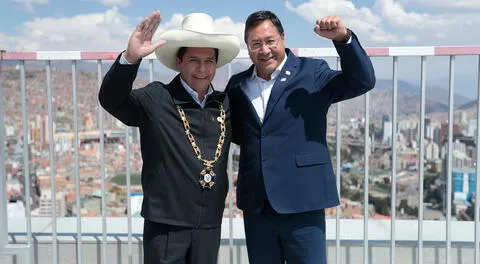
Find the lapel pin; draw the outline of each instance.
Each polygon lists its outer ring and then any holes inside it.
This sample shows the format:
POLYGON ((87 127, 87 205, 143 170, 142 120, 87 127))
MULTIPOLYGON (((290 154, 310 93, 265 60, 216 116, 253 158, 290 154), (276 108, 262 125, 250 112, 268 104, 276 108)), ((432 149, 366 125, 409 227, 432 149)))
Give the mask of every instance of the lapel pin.
POLYGON ((286 75, 290 75, 291 73, 291 72, 287 70, 285 73, 286 75))
POLYGON ((279 80, 283 82, 286 81, 286 78, 282 78, 283 79, 279 80))

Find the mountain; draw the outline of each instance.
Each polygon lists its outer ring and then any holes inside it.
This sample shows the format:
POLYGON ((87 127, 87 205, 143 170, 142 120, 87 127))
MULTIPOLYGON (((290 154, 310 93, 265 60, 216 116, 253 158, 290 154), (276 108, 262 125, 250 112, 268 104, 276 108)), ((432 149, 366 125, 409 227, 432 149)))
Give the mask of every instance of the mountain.
MULTIPOLYGON (((436 85, 430 85, 427 81, 426 92, 426 101, 431 101, 439 103, 445 105, 448 110, 449 95, 449 91, 436 85)), ((420 96, 420 84, 414 85, 406 81, 399 80, 397 86, 397 92, 401 92, 410 94, 413 96, 420 96)), ((392 90, 393 85, 392 80, 382 79, 377 79, 376 85, 375 89, 387 89, 392 90)), ((454 98, 454 106, 458 107, 470 101, 470 99, 462 95, 455 93, 454 98)))
MULTIPOLYGON (((380 86, 382 82, 381 81, 379 86, 378 82, 376 86, 369 94, 370 98, 369 107, 369 113, 372 118, 380 118, 386 114, 391 115, 393 106, 393 91, 380 86)), ((419 95, 411 92, 406 92, 403 88, 398 90, 397 95, 397 111, 398 115, 418 115, 420 112, 420 99, 419 95)), ((360 96, 349 100, 345 103, 342 104, 342 113, 349 117, 358 117, 359 114, 363 115, 365 108, 365 96, 360 96)), ((425 104, 425 110, 426 114, 435 113, 444 113, 448 112, 448 106, 437 101, 426 99, 425 104)))
MULTIPOLYGON (((454 101, 454 106, 457 108, 471 102, 472 92, 471 86, 476 86, 477 82, 476 79, 470 76, 456 76, 456 81, 454 101)), ((427 82, 426 93, 426 101, 431 101, 440 103, 448 107, 449 96, 448 85, 448 79, 440 78, 427 82)), ((176 73, 162 66, 158 61, 154 61, 154 79, 164 82, 168 82, 176 73)), ((418 96, 420 95, 420 83, 416 84, 403 80, 398 80, 398 92, 407 93, 418 96)), ((228 66, 223 66, 217 70, 216 77, 214 81, 214 87, 219 90, 223 90, 228 81, 228 66)), ((76 64, 77 72, 96 73, 98 69, 96 61, 78 61, 76 64)), ((244 59, 234 61, 231 65, 231 73, 234 74, 247 69, 251 64, 250 60, 244 59)), ((63 71, 70 71, 72 67, 71 61, 67 60, 65 61, 52 61, 52 68, 63 71)), ((385 90, 386 89, 392 90, 393 84, 391 79, 377 79, 376 85, 375 89, 385 90)), ((145 80, 149 80, 149 64, 145 60, 140 67, 137 77, 145 80)), ((26 64, 27 69, 45 69, 45 61, 27 61, 26 64)), ((110 60, 102 62, 102 71, 104 75, 113 61, 110 60)), ((1 65, 10 66, 18 65, 18 61, 3 61, 1 65)), ((442 109, 436 106, 432 109, 442 109)))
MULTIPOLYGON (((478 78, 478 73, 474 69, 472 72, 472 68, 478 68, 470 66, 463 70, 458 68, 454 79, 455 88, 455 92, 462 95, 467 98, 475 98, 477 97, 479 81, 478 78)), ((429 80, 429 84, 435 86, 444 87, 443 89, 447 89, 449 82, 449 78, 448 74, 444 75, 439 74, 435 79, 429 80)), ((468 65, 463 65, 461 66, 465 67, 468 65)))
POLYGON ((475 100, 477 99, 473 100, 462 105, 457 108, 460 110, 467 110, 472 108, 477 107, 477 100, 475 100))
MULTIPOLYGON (((392 112, 392 81, 387 79, 377 79, 375 90, 371 91, 370 112, 372 116, 381 116, 392 112)), ((418 113, 420 109, 420 91, 419 87, 403 80, 398 80, 398 86, 397 97, 398 111, 399 115, 406 115, 418 113)), ((444 113, 448 111, 448 91, 434 86, 428 86, 426 93, 426 113, 444 113)), ((87 89, 94 92, 98 89, 97 78, 97 66, 96 62, 85 61, 77 63, 77 79, 78 83, 86 83, 90 84, 79 86, 79 89, 87 89)), ((234 74, 247 69, 250 65, 250 60, 240 60, 233 63, 230 68, 226 66, 218 68, 214 82, 215 89, 219 90, 223 90, 228 81, 229 73, 234 74)), ((30 79, 27 83, 40 83, 45 83, 45 62, 27 62, 26 67, 30 79), (37 82, 33 79, 41 79, 43 82, 37 82)), ((71 61, 60 61, 52 63, 52 69, 55 76, 54 80, 69 80, 71 75, 71 61)), ((154 62, 154 68, 153 79, 168 83, 176 73, 165 68, 157 62, 154 62)), ((343 104, 346 113, 351 112, 353 116, 364 109, 364 97, 363 96, 349 100, 349 104, 343 104)), ((149 82, 150 75, 148 68, 149 64, 144 62, 139 70, 135 87, 139 87, 149 82)), ((459 95, 455 95, 455 105, 461 106, 470 101, 464 97, 459 95)), ((102 66, 102 72, 104 75, 113 61, 106 61, 102 66)), ((2 72, 12 70, 16 72, 12 66, 7 66, 2 68, 2 72)), ((13 83, 19 83, 18 79, 14 80, 9 80, 13 83)), ((95 97, 88 99, 96 101, 95 97)), ((46 88, 40 86, 39 89, 46 88)), ((61 84, 53 84, 56 86, 61 84)))

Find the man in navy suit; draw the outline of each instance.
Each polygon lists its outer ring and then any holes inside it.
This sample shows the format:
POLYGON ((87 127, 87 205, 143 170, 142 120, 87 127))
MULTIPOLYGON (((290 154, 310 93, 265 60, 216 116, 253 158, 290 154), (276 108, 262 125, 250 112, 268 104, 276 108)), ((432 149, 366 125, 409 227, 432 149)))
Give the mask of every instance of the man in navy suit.
POLYGON ((269 10, 252 13, 247 19, 245 29, 245 40, 253 65, 247 70, 231 77, 227 89, 230 100, 233 135, 233 142, 239 145, 241 149, 237 193, 237 204, 244 212, 244 221, 249 261, 253 264, 311 264, 326 263, 325 220, 324 208, 335 206, 339 204, 335 178, 326 141, 327 113, 331 104, 358 96, 372 89, 375 84, 374 70, 371 61, 350 29, 346 28, 340 17, 330 16, 317 20, 314 30, 319 36, 332 40, 341 60, 342 71, 331 70, 325 60, 297 57, 285 45, 285 34, 279 18, 269 10))

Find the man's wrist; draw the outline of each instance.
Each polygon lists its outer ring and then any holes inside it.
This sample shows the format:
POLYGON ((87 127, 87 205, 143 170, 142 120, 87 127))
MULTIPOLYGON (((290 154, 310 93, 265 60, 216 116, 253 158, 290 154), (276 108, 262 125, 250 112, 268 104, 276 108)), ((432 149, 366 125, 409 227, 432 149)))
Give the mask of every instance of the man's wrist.
POLYGON ((352 32, 349 28, 345 28, 345 32, 346 32, 344 36, 343 37, 339 39, 335 39, 334 41, 340 43, 349 43, 352 36, 352 32))
POLYGON ((138 64, 140 60, 139 59, 135 59, 129 56, 125 50, 122 54, 122 56, 128 64, 138 64))

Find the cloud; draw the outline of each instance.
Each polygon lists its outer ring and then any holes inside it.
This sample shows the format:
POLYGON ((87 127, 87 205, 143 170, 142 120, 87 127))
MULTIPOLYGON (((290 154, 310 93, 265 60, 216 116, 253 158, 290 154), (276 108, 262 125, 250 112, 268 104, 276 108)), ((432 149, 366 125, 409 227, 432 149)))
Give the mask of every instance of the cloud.
MULTIPOLYGON (((457 45, 462 43, 470 45, 478 43, 480 39, 477 37, 475 41, 470 32, 480 25, 479 13, 472 12, 463 13, 457 10, 450 10, 442 12, 429 13, 423 12, 407 11, 405 7, 399 2, 391 0, 377 0, 373 7, 378 9, 381 16, 396 30, 410 34, 416 34, 416 40, 421 41, 430 41, 432 45, 445 44, 450 44, 457 45)), ((405 39, 407 42, 415 40, 409 37, 405 39)))
POLYGON ((49 0, 10 0, 10 1, 18 3, 23 4, 26 10, 30 13, 35 13, 35 10, 34 5, 44 4, 48 4, 49 2, 49 0))
MULTIPOLYGON (((117 51, 125 49, 131 34, 136 25, 141 19, 133 21, 126 16, 120 13, 117 7, 113 7, 102 13, 81 14, 71 17, 60 17, 62 18, 50 17, 36 18, 20 25, 20 34, 16 36, 0 34, 0 47, 8 50, 23 51, 36 51, 40 50, 45 51, 49 50, 60 51, 74 50, 105 51, 117 51)), ((217 30, 224 32, 233 33, 240 37, 243 35, 243 24, 235 23, 228 17, 222 17, 214 20, 214 25, 217 30)), ((175 13, 169 21, 162 21, 154 36, 154 40, 158 39, 158 35, 162 32, 169 29, 180 28, 182 19, 184 15, 175 13)))
POLYGON ((70 17, 53 18, 53 17, 36 18, 21 25, 21 36, 3 36, 0 40, 0 46, 5 46, 9 49, 16 50, 119 50, 125 47, 132 29, 126 17, 119 13, 117 8, 113 8, 101 13, 83 14, 70 17))
POLYGON ((364 7, 357 8, 351 1, 341 0, 313 0, 299 5, 295 7, 288 1, 286 1, 285 6, 287 9, 301 16, 305 19, 313 24, 318 19, 330 15, 340 15, 347 25, 354 25, 356 32, 362 35, 368 36, 372 40, 376 42, 387 43, 393 43, 398 42, 402 39, 397 35, 393 33, 385 31, 382 27, 384 20, 382 17, 374 13, 371 9, 364 7))
POLYGON ((130 0, 98 0, 99 2, 108 7, 121 6, 129 6, 130 4, 130 0))
POLYGON ((240 42, 244 44, 245 45, 243 40, 244 38, 244 30, 245 24, 243 23, 236 23, 229 17, 223 17, 214 20, 214 27, 215 31, 222 33, 224 33, 233 34, 239 38, 240 42))
POLYGON ((398 3, 402 4, 407 7, 413 8, 418 7, 422 7, 442 9, 447 9, 451 11, 453 9, 462 10, 466 10, 470 11, 473 9, 480 9, 480 1, 476 0, 458 0, 454 1, 450 0, 397 0, 398 3))
POLYGON ((365 43, 379 45, 391 44, 402 45, 475 45, 480 41, 480 37, 476 37, 471 32, 480 26, 480 12, 471 9, 467 12, 457 9, 436 11, 428 8, 421 12, 413 7, 419 7, 419 2, 424 5, 432 5, 441 6, 449 3, 455 6, 466 6, 475 7, 480 5, 480 1, 460 0, 453 4, 451 0, 425 0, 421 1, 413 0, 375 0, 372 8, 362 7, 356 7, 352 1, 344 0, 311 0, 294 7, 289 1, 285 1, 285 7, 312 23, 317 19, 329 15, 338 15, 342 17, 347 25, 354 29, 365 43))
POLYGON ((399 28, 418 29, 440 29, 449 26, 454 25, 458 23, 458 19, 445 14, 433 15, 426 13, 418 13, 413 11, 407 12, 403 6, 393 0, 378 0, 374 6, 378 7, 380 11, 382 17, 388 22, 394 26, 399 28))

